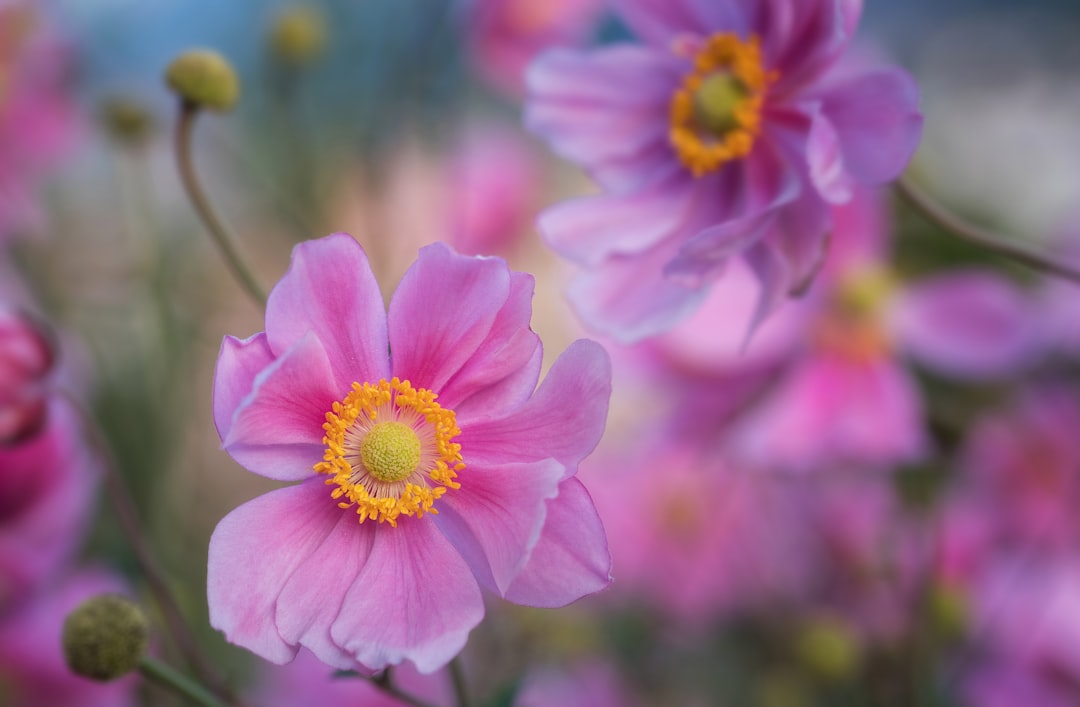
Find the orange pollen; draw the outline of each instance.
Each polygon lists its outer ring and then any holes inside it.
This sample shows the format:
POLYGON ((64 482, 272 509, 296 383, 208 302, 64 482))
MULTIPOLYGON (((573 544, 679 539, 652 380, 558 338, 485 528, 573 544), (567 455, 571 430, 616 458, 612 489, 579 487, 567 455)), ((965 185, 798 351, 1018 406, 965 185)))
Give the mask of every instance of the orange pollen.
POLYGON ((750 153, 760 130, 762 109, 767 89, 778 77, 778 72, 766 70, 763 65, 759 39, 756 35, 743 42, 735 33, 725 32, 712 35, 702 44, 693 57, 693 68, 671 98, 669 140, 680 161, 697 177, 719 169, 725 163, 742 158, 750 153))
POLYGON ((314 472, 328 476, 327 485, 336 486, 330 494, 344 510, 355 506, 360 524, 369 519, 395 527, 400 516, 422 517, 425 513, 438 514, 433 504, 450 489, 458 489, 457 475, 464 467, 460 444, 451 441, 460 434, 454 411, 439 406, 433 391, 414 387, 396 377, 389 381, 381 380, 377 384, 353 382, 350 392, 326 414, 323 461, 314 465, 314 472))

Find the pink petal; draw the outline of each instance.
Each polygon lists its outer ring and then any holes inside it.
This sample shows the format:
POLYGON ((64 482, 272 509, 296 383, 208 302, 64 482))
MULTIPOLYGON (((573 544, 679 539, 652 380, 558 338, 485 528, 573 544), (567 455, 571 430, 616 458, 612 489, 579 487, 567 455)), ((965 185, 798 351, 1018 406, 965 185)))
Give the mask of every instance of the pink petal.
POLYGON ((846 48, 858 19, 859 5, 849 0, 758 0, 756 16, 751 21, 752 31, 762 38, 766 66, 778 71, 779 78, 772 88, 773 94, 788 95, 801 89, 819 77, 833 65, 846 48))
POLYGON ((604 589, 611 583, 611 560, 603 527, 592 500, 584 486, 575 478, 568 478, 559 485, 558 496, 547 502, 547 519, 540 539, 531 552, 528 562, 504 595, 508 600, 522 605, 553 608, 566 605, 582 597, 604 589))
POLYGON ((1037 333, 1032 318, 1028 299, 1021 290, 1003 277, 989 271, 969 270, 951 272, 927 278, 910 286, 900 295, 892 308, 890 320, 896 336, 909 353, 935 371, 959 378, 986 378, 1010 375, 1033 362, 1037 354, 1037 333))
POLYGON ((501 464, 494 466, 469 465, 461 476, 462 489, 450 492, 441 500, 436 521, 442 531, 468 563, 477 579, 484 588, 502 595, 525 565, 545 523, 547 501, 558 494, 559 483, 565 474, 564 466, 551 458, 537 462, 501 464))
POLYGON ((384 525, 376 528, 374 545, 366 564, 345 597, 341 613, 330 629, 335 643, 354 655, 359 663, 377 670, 409 659, 421 673, 430 673, 442 667, 464 647, 469 633, 483 618, 484 608, 479 588, 467 564, 439 530, 432 518, 402 518, 395 529, 384 525))
POLYGON ((297 342, 291 349, 256 376, 252 390, 237 408, 227 435, 223 441, 223 448, 239 463, 250 471, 270 478, 282 480, 301 480, 312 474, 312 466, 322 460, 325 415, 341 395, 334 383, 327 356, 316 336, 309 334, 297 342))
POLYGON ((611 366, 609 357, 603 347, 592 341, 583 339, 573 342, 555 362, 540 387, 527 403, 506 417, 477 420, 464 427, 459 438, 466 464, 471 460, 483 466, 554 458, 571 470, 596 447, 604 428, 611 389, 611 366))
POLYGON ((232 425, 233 416, 243 399, 252 392, 257 375, 273 363, 274 357, 267 342, 265 333, 259 333, 245 340, 240 340, 228 335, 223 339, 215 371, 213 394, 213 410, 215 426, 221 439, 226 438, 232 425))
POLYGON ((656 46, 667 49, 672 40, 687 34, 706 36, 719 31, 734 31, 742 35, 747 31, 748 14, 745 7, 746 3, 733 0, 614 0, 613 4, 616 11, 639 36, 656 46))
MULTIPOLYGON (((284 583, 276 602, 275 622, 282 639, 290 645, 301 645, 309 649, 324 663, 343 669, 356 668, 355 659, 332 641, 330 628, 343 609, 344 598, 370 556, 377 525, 371 522, 359 523, 357 514, 351 510, 341 510, 337 522, 319 545, 315 547, 284 583)), ((325 502, 332 506, 337 506, 330 498, 330 489, 324 485, 325 502)))
POLYGON ((311 479, 306 483, 272 491, 238 507, 221 520, 211 537, 209 545, 207 587, 210 625, 225 633, 227 640, 250 650, 266 660, 279 664, 292 660, 298 648, 281 638, 275 623, 275 614, 278 597, 290 576, 318 549, 346 512, 338 507, 322 479, 311 479))
POLYGON ((486 343, 493 327, 510 294, 511 277, 505 261, 497 258, 478 258, 459 255, 441 242, 421 248, 417 261, 407 271, 393 296, 390 306, 390 341, 394 375, 411 382, 413 386, 427 388, 443 396, 446 385, 486 343))
POLYGON ((843 152, 836 129, 818 108, 812 112, 811 125, 807 140, 807 158, 810 178, 814 186, 825 200, 834 204, 842 204, 851 199, 857 182, 848 172, 844 160, 843 152))
POLYGON ((280 356, 310 331, 321 342, 329 360, 338 396, 345 394, 352 382, 374 382, 389 377, 386 314, 382 297, 363 248, 348 234, 336 233, 321 239, 300 243, 294 248, 290 268, 270 294, 267 304, 266 329, 269 345, 276 355, 280 356))

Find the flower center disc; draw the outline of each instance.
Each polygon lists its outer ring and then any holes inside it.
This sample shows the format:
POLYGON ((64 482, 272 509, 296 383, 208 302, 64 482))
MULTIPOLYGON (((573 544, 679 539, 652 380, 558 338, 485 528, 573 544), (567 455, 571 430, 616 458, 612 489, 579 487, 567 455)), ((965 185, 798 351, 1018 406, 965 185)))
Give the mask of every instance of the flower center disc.
POLYGON ((411 427, 400 422, 388 421, 376 425, 366 434, 360 447, 360 457, 363 465, 372 476, 382 482, 398 482, 408 478, 420 463, 422 450, 419 437, 411 427))
POLYGON ((671 100, 669 140, 679 160, 697 177, 716 170, 727 162, 742 158, 749 154, 760 131, 761 115, 766 91, 778 76, 777 72, 764 70, 758 39, 755 35, 746 41, 741 41, 735 33, 716 33, 704 41, 693 56, 693 69, 684 78, 671 100))

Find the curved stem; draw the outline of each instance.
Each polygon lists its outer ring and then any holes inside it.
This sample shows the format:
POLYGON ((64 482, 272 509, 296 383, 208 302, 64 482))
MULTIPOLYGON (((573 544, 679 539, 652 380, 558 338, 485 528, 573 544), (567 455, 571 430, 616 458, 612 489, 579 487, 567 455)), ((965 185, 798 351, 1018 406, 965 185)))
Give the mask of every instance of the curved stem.
POLYGON ((260 306, 265 306, 266 295, 250 271, 239 256, 227 231, 212 209, 201 187, 194 170, 191 151, 191 143, 194 121, 199 111, 198 106, 186 101, 182 101, 175 136, 175 148, 178 168, 186 193, 213 239, 216 243, 234 277, 260 306))
POLYGON ((392 674, 392 668, 388 667, 378 674, 368 678, 374 685, 388 695, 405 704, 411 705, 413 707, 435 707, 435 706, 412 695, 400 689, 393 683, 392 674))
POLYGON ((1080 271, 1047 256, 1014 243, 969 223, 940 206, 918 188, 906 177, 902 177, 894 183, 897 192, 906 202, 928 220, 945 230, 964 240, 1034 269, 1080 284, 1080 271))
POLYGON ((145 678, 169 689, 204 707, 226 707, 226 705, 204 687, 170 666, 151 657, 145 656, 140 660, 139 671, 145 678))
POLYGON ((457 656, 451 660, 448 667, 451 677, 455 696, 455 700, 457 707, 468 707, 470 703, 469 701, 466 682, 463 669, 457 656))

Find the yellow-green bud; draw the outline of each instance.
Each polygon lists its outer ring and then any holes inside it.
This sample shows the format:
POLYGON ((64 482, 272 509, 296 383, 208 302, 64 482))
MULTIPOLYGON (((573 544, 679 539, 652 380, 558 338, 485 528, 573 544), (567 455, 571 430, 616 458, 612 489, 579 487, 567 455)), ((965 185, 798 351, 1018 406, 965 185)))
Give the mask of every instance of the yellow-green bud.
POLYGON ((62 634, 64 654, 69 668, 78 675, 103 682, 118 678, 135 670, 146 652, 149 638, 149 624, 142 610, 126 597, 113 594, 104 594, 86 600, 66 617, 62 634))
POLYGON ((826 617, 819 617, 808 622, 802 629, 797 638, 796 649, 801 662, 818 676, 831 681, 839 681, 851 676, 857 668, 860 657, 857 638, 846 624, 837 619, 826 617))
POLYGON ((238 100, 240 88, 238 78, 232 66, 219 52, 207 49, 191 49, 180 54, 169 66, 166 71, 166 83, 184 100, 195 105, 217 111, 227 111, 232 109, 238 100))
POLYGON ((928 606, 934 627, 947 639, 953 639, 961 637, 969 627, 970 619, 969 597, 962 588, 939 583, 932 588, 929 598, 928 606))
POLYGON ((103 103, 101 110, 102 121, 110 136, 120 142, 138 144, 144 142, 153 129, 154 125, 153 117, 142 105, 132 100, 124 98, 110 98, 103 103))
POLYGON ((270 45, 276 56, 286 63, 296 66, 304 66, 321 54, 326 44, 326 25, 322 14, 312 7, 303 6, 288 9, 279 15, 271 30, 270 45))

